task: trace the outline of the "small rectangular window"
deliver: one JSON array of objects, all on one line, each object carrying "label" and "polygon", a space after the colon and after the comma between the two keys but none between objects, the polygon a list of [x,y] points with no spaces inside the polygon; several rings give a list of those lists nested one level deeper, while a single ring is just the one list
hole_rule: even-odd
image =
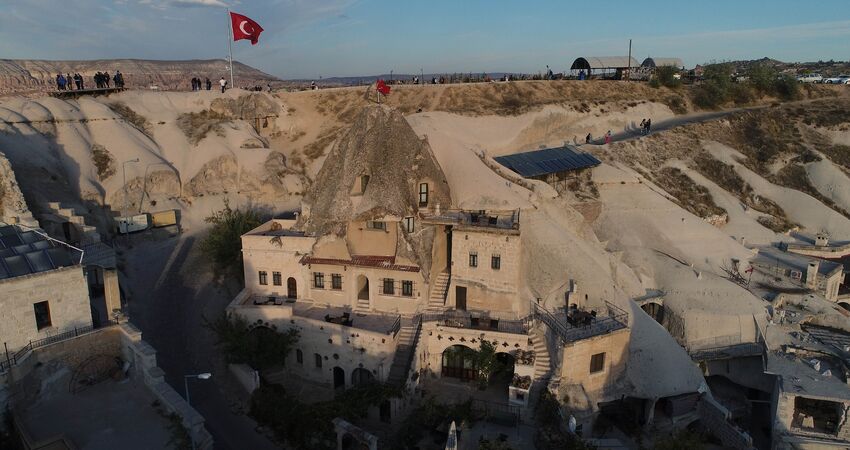
[{"label": "small rectangular window", "polygon": [[590,372],[591,374],[600,372],[604,370],[605,357],[605,353],[600,353],[592,355],[590,363]]},{"label": "small rectangular window", "polygon": [[395,292],[394,287],[394,279],[384,279],[383,282],[383,294],[388,295],[394,295]]},{"label": "small rectangular window", "polygon": [[259,284],[262,285],[267,285],[267,272],[265,271],[259,271]]},{"label": "small rectangular window", "polygon": [[491,256],[491,268],[494,270],[500,270],[500,255],[495,254]]},{"label": "small rectangular window", "polygon": [[386,223],[381,221],[367,221],[367,229],[387,231],[386,230]]},{"label": "small rectangular window", "polygon": [[320,354],[316,353],[314,355],[315,367],[318,368],[322,368],[322,358]]},{"label": "small rectangular window", "polygon": [[303,366],[303,354],[302,350],[298,349],[296,349],[296,359],[298,364],[302,364]]},{"label": "small rectangular window", "polygon": [[314,288],[323,289],[324,287],[324,274],[320,272],[314,272]]},{"label": "small rectangular window", "polygon": [[361,189],[361,193],[365,193],[366,188],[369,182],[370,178],[368,175],[363,175],[360,177]]},{"label": "small rectangular window", "polygon": [[413,296],[413,281],[405,280],[403,281],[402,282],[402,295],[410,297]]},{"label": "small rectangular window", "polygon": [[273,285],[277,286],[281,286],[282,284],[282,280],[281,273],[279,272],[273,272]]},{"label": "small rectangular window", "polygon": [[473,252],[469,253],[469,266],[472,267],[477,267],[478,265],[478,256],[476,252]]},{"label": "small rectangular window", "polygon": [[47,301],[43,301],[34,304],[34,311],[37,328],[39,330],[53,326],[50,313],[49,302]]},{"label": "small rectangular window", "polygon": [[405,227],[405,231],[408,233],[413,233],[415,230],[415,226],[414,217],[405,217],[404,220]]},{"label": "small rectangular window", "polygon": [[341,290],[342,288],[342,278],[341,274],[332,274],[332,289],[337,290]]},{"label": "small rectangular window", "polygon": [[427,206],[428,202],[429,187],[427,183],[419,183],[419,206]]}]

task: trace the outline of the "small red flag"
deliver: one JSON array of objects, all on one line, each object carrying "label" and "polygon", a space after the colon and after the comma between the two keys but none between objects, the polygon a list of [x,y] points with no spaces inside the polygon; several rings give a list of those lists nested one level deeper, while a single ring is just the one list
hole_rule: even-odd
[{"label": "small red flag", "polygon": [[263,28],[257,23],[251,19],[243,15],[231,12],[230,13],[233,36],[234,42],[243,39],[247,39],[251,41],[252,45],[256,45]]},{"label": "small red flag", "polygon": [[382,79],[378,79],[376,83],[376,90],[383,95],[386,96],[390,93],[391,89],[390,86],[385,83]]},{"label": "small red flag", "polygon": [[753,268],[751,265],[749,268],[745,270],[745,273],[752,273],[754,269]]}]

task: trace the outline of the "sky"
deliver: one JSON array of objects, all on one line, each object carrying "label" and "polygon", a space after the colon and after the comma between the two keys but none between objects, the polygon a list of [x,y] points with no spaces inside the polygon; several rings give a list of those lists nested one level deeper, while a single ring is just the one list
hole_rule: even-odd
[{"label": "sky", "polygon": [[568,70],[573,60],[581,56],[615,56],[628,54],[628,39],[633,39],[633,55],[640,61],[649,56],[682,58],[688,67],[704,62],[769,57],[785,61],[850,60],[850,11],[845,0],[707,0],[701,1],[663,0],[596,0],[576,1],[554,0],[428,0],[0,0],[0,59],[96,59],[119,58],[162,59],[199,59],[226,58],[228,51],[227,8],[252,18],[265,29],[256,47],[245,41],[233,42],[233,58],[284,79],[400,73],[491,72],[540,72],[548,65],[556,72]]}]

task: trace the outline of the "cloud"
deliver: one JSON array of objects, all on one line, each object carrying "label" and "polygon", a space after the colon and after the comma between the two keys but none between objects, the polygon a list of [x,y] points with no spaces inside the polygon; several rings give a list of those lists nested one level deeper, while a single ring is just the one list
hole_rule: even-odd
[{"label": "cloud", "polygon": [[225,8],[229,6],[228,4],[222,1],[218,0],[171,0],[169,3],[174,6],[179,7],[218,7]]}]

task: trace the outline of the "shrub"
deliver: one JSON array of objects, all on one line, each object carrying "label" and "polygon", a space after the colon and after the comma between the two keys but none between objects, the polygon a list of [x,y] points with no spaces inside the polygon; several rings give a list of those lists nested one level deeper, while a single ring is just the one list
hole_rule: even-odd
[{"label": "shrub", "polygon": [[669,66],[662,66],[655,69],[653,80],[652,78],[653,87],[658,87],[663,86],[671,88],[677,88],[681,86],[681,80],[676,78],[675,75],[679,72],[677,67]]},{"label": "shrub", "polygon": [[705,81],[694,90],[693,99],[694,104],[703,109],[716,109],[724,103],[726,103],[728,91],[721,84],[714,81]]},{"label": "shrub", "polygon": [[698,217],[705,218],[716,215],[722,215],[727,213],[724,209],[716,205],[708,189],[703,186],[697,184],[687,175],[678,168],[666,167],[659,171],[658,175],[654,181],[677,200],[677,203],[682,207]]},{"label": "shrub", "polygon": [[225,136],[222,124],[229,120],[227,117],[220,113],[209,110],[204,110],[199,112],[185,113],[178,116],[176,123],[192,145],[196,145],[208,135],[208,133],[212,132],[221,137]]},{"label": "shrub", "polygon": [[144,117],[140,115],[122,102],[115,102],[107,105],[109,108],[128,123],[132,125],[145,135],[152,138],[150,122]]},{"label": "shrub", "polygon": [[252,328],[244,318],[238,315],[229,315],[224,313],[214,321],[205,320],[205,324],[216,336],[216,345],[221,348],[229,363],[247,364],[255,369],[260,370],[283,365],[287,356],[298,340],[300,334],[294,328],[282,333],[267,327],[258,327]]},{"label": "shrub", "polygon": [[792,76],[785,74],[774,80],[774,91],[777,97],[783,100],[794,100],[800,98],[800,90],[799,83]]},{"label": "shrub", "polygon": [[114,174],[116,170],[114,166],[114,159],[110,153],[102,145],[94,144],[91,148],[93,162],[97,170],[98,179],[102,181],[108,178]]},{"label": "shrub", "polygon": [[241,250],[241,236],[260,225],[262,221],[258,213],[254,210],[247,210],[231,209],[227,200],[223,209],[204,219],[208,223],[213,225],[201,244],[201,249],[211,261],[217,274],[222,275],[232,275],[241,278],[243,264]]},{"label": "shrub", "polygon": [[754,101],[755,97],[753,91],[748,85],[744,84],[734,84],[730,87],[729,96],[730,98],[735,104],[740,105],[748,104]]}]

